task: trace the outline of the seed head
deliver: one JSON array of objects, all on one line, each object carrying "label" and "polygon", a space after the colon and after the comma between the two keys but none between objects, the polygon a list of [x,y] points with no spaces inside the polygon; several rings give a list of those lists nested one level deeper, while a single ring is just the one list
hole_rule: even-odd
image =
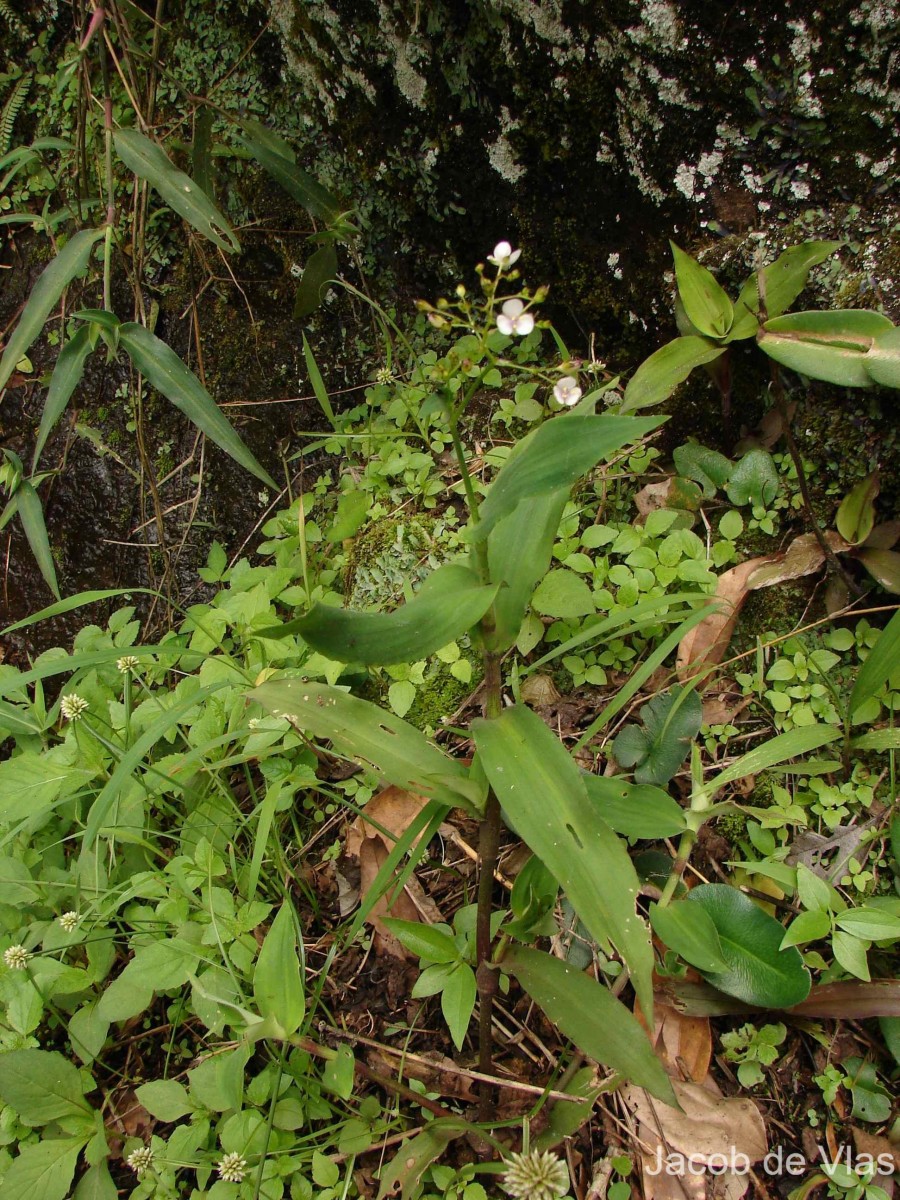
[{"label": "seed head", "polygon": [[68,721],[75,722],[81,719],[89,707],[88,701],[82,697],[74,693],[70,693],[62,697],[60,704],[60,709],[62,717]]},{"label": "seed head", "polygon": [[6,966],[12,970],[24,970],[32,955],[24,946],[19,944],[11,946],[4,951],[3,958]]},{"label": "seed head", "polygon": [[132,1152],[126,1159],[126,1163],[135,1173],[139,1178],[151,1168],[154,1157],[154,1151],[148,1146],[141,1146]]},{"label": "seed head", "polygon": [[246,1175],[247,1165],[245,1158],[238,1153],[232,1152],[224,1155],[217,1165],[218,1172],[222,1180],[229,1182],[240,1183]]},{"label": "seed head", "polygon": [[508,1167],[503,1179],[503,1188],[510,1196],[530,1200],[556,1200],[567,1193],[569,1182],[567,1166],[551,1151],[531,1151],[526,1154],[513,1153],[507,1158]]}]

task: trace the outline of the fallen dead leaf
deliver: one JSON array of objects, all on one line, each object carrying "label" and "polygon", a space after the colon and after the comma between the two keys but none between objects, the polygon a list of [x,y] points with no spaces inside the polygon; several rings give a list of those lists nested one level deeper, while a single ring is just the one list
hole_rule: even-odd
[{"label": "fallen dead leaf", "polygon": [[733,695],[727,692],[723,692],[716,696],[704,697],[702,705],[702,723],[707,726],[730,724],[748,706],[752,703],[753,698]]},{"label": "fallen dead leaf", "polygon": [[[347,855],[358,859],[360,867],[360,899],[365,899],[382,867],[387,860],[395,840],[403,835],[428,802],[427,798],[391,785],[370,800],[365,809],[365,816],[359,816],[349,830],[346,845]],[[437,906],[424,892],[413,875],[389,907],[386,895],[378,898],[366,920],[375,929],[375,947],[378,952],[402,959],[411,957],[383,923],[382,917],[389,915],[407,921],[425,920],[430,923],[442,922],[443,916]]]},{"label": "fallen dead leaf", "polygon": [[[707,1077],[712,1054],[712,1038],[708,1018],[687,1016],[665,1002],[663,997],[655,994],[654,1001],[655,1028],[650,1036],[657,1055],[672,1078],[680,1081],[701,1082]],[[639,1005],[635,1005],[635,1015],[644,1027],[648,1028]]]},{"label": "fallen dead leaf", "polygon": [[556,687],[551,676],[541,673],[529,676],[522,683],[520,692],[522,700],[529,704],[539,706],[551,704],[560,698],[560,693]]},{"label": "fallen dead leaf", "polygon": [[[888,1159],[892,1160],[895,1173],[900,1173],[900,1146],[894,1144],[886,1137],[872,1134],[859,1128],[853,1127],[852,1132],[857,1154],[867,1154],[877,1161],[883,1154]],[[884,1186],[880,1179],[876,1181],[880,1186]]]},{"label": "fallen dead leaf", "polygon": [[721,661],[730,642],[739,613],[748,593],[748,582],[754,572],[769,559],[755,558],[731,568],[719,577],[709,614],[685,635],[679,646],[676,665],[677,671],[682,678],[700,666],[713,666]]},{"label": "fallen dead leaf", "polygon": [[[792,541],[786,550],[768,562],[763,562],[748,582],[749,591],[793,580],[820,570],[825,561],[825,553],[814,533],[801,535]],[[835,531],[827,531],[824,536],[827,543],[835,554],[844,553],[852,547]]]}]

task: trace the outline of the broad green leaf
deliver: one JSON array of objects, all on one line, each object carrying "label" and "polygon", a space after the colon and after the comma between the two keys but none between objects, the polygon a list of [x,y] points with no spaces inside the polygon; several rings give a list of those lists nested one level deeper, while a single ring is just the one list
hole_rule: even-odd
[{"label": "broad green leaf", "polygon": [[652,354],[640,365],[626,387],[621,412],[626,413],[659,404],[668,398],[679,384],[685,380],[696,367],[713,361],[725,352],[722,347],[701,337],[689,336],[675,339]]},{"label": "broad green leaf", "polygon": [[900,1065],[900,1017],[881,1017],[878,1022],[887,1048],[898,1065]]},{"label": "broad green leaf", "polygon": [[353,1093],[355,1081],[355,1072],[356,1064],[353,1052],[349,1045],[343,1043],[337,1047],[334,1057],[326,1061],[322,1073],[322,1082],[324,1086],[344,1100],[349,1100]]},{"label": "broad green leaf", "polygon": [[81,1178],[73,1194],[73,1200],[117,1200],[118,1190],[110,1175],[107,1163],[103,1161],[90,1166]]},{"label": "broad green leaf", "polygon": [[488,563],[490,580],[500,588],[494,602],[495,630],[484,634],[485,645],[489,650],[504,651],[510,648],[518,634],[534,589],[549,567],[554,543],[568,493],[568,487],[521,500],[509,514],[497,523],[488,538]]},{"label": "broad green leaf", "polygon": [[857,556],[868,572],[888,591],[894,594],[900,594],[900,553],[890,550],[862,549]]},{"label": "broad green leaf", "polygon": [[159,1079],[142,1085],[134,1090],[140,1104],[153,1116],[162,1121],[173,1122],[193,1111],[195,1107],[184,1085],[174,1080]]},{"label": "broad green leaf", "polygon": [[875,340],[864,361],[864,367],[873,380],[882,386],[896,389],[900,388],[900,329],[893,328],[876,336]]},{"label": "broad green leaf", "polygon": [[473,628],[488,610],[497,592],[497,586],[485,587],[467,566],[451,562],[440,567],[429,576],[411,601],[388,613],[373,613],[342,609],[317,603],[309,613],[282,626],[260,630],[258,637],[277,638],[299,634],[310,647],[338,662],[360,662],[366,665],[387,665],[424,659]]},{"label": "broad green leaf", "polygon": [[419,730],[368,701],[358,699],[337,688],[295,679],[284,679],[264,683],[249,693],[249,697],[274,715],[285,716],[300,729],[315,737],[329,739],[339,753],[361,763],[394,784],[453,806],[472,808],[478,791],[464,766],[432,745]]},{"label": "broad green leaf", "polygon": [[645,1014],[652,1014],[652,954],[647,927],[634,913],[639,882],[623,842],[608,827],[589,798],[581,772],[553,732],[530,710],[518,704],[493,720],[476,719],[472,726],[479,758],[496,795],[519,834],[560,883],[589,933],[602,945],[608,938],[624,957]]},{"label": "broad green leaf", "polygon": [[827,936],[831,931],[831,921],[828,913],[822,910],[811,910],[799,914],[787,929],[781,943],[781,948],[803,945],[811,941],[818,940]]},{"label": "broad green leaf", "polygon": [[711,272],[670,241],[670,246],[673,254],[678,292],[688,318],[700,334],[715,338],[724,338],[730,330],[734,315],[732,303]]},{"label": "broad green leaf", "polygon": [[690,742],[698,735],[702,721],[702,702],[694,688],[677,688],[657,696],[641,708],[640,715],[644,728],[634,724],[627,725],[618,735],[613,744],[613,753],[620,765],[626,768],[635,767],[634,778],[637,784],[665,784],[674,776],[690,751]]},{"label": "broad green leaf", "polygon": [[278,1024],[285,1039],[300,1029],[305,1013],[305,999],[302,969],[297,942],[293,907],[289,900],[285,900],[274,919],[264,939],[253,973],[253,996],[263,1019],[272,1017]]},{"label": "broad green leaf", "polygon": [[245,119],[240,122],[245,134],[241,141],[260,165],[287,193],[314,216],[330,226],[341,215],[342,207],[340,201],[310,175],[296,164],[293,150],[288,143],[254,120]]},{"label": "broad green leaf", "polygon": [[[786,250],[771,264],[762,270],[767,317],[777,317],[787,310],[804,288],[811,268],[822,262],[841,246],[841,241],[810,241]],[[729,341],[755,336],[759,325],[760,300],[759,296],[758,273],[753,273],[743,286],[735,306],[735,319],[728,337]]]},{"label": "broad green leaf", "polygon": [[20,360],[40,333],[46,320],[56,306],[67,286],[87,268],[93,246],[106,232],[102,228],[98,230],[83,230],[73,235],[60,252],[46,267],[32,288],[18,324],[8,340],[0,362],[0,390],[5,386]]},{"label": "broad green leaf", "polygon": [[870,650],[858,673],[850,696],[849,707],[851,715],[857,710],[870,698],[876,694],[887,680],[900,666],[900,608],[880,633],[875,644]]},{"label": "broad green leaf", "polygon": [[833,726],[818,725],[793,730],[770,739],[743,756],[703,786],[703,792],[710,797],[727,784],[750,775],[757,775],[761,772],[788,760],[811,752],[841,736],[841,730]]},{"label": "broad green leaf", "polygon": [[873,941],[879,941],[900,938],[900,918],[885,909],[864,906],[838,914],[835,919],[836,923],[840,928],[857,937]]},{"label": "broad green leaf", "polygon": [[834,933],[831,941],[832,949],[836,962],[847,971],[858,979],[869,982],[871,977],[868,965],[867,954],[868,943],[861,940],[854,934],[840,930]]},{"label": "broad green leaf", "polygon": [[584,578],[572,571],[565,568],[555,568],[545,574],[538,585],[532,598],[532,605],[535,611],[541,614],[562,619],[570,619],[593,614],[596,608],[593,592]]},{"label": "broad green leaf", "polygon": [[474,1008],[477,990],[474,972],[467,964],[461,963],[452,971],[441,992],[441,1008],[456,1049],[461,1050]]},{"label": "broad green leaf", "polygon": [[68,1196],[78,1158],[86,1139],[78,1137],[45,1139],[35,1144],[24,1145],[4,1175],[2,1183],[4,1200],[64,1200]]},{"label": "broad green leaf", "polygon": [[585,774],[583,779],[589,798],[606,824],[616,833],[631,838],[654,840],[678,835],[687,828],[683,810],[670,795],[658,787],[632,784],[619,778]]},{"label": "broad green leaf", "polygon": [[306,264],[296,292],[293,316],[298,320],[307,317],[319,307],[328,291],[337,273],[338,265],[337,255],[334,245],[330,243],[322,246],[313,253]]},{"label": "broad green leaf", "polygon": [[427,924],[387,917],[381,918],[388,928],[407,950],[430,963],[443,964],[459,961],[460,955],[452,936],[441,930]]},{"label": "broad green leaf", "polygon": [[767,508],[778,492],[780,484],[779,476],[771,455],[768,451],[758,448],[750,451],[742,457],[734,467],[727,482],[726,489],[728,497],[733,504],[740,505],[750,504]]},{"label": "broad green leaf", "polygon": [[586,472],[624,446],[635,442],[658,426],[658,419],[612,416],[582,416],[566,413],[551,419],[526,436],[518,445],[493,482],[481,507],[480,519],[470,532],[474,541],[485,538],[499,521],[512,512],[522,500],[572,486]]},{"label": "broad green leaf", "polygon": [[47,439],[64,411],[69,400],[82,377],[85,363],[93,349],[94,341],[90,327],[86,325],[78,329],[74,337],[68,341],[59,354],[51,379],[41,418],[40,426],[32,460],[32,472],[35,471]]},{"label": "broad green leaf", "polygon": [[226,252],[240,252],[240,245],[227,220],[210,198],[193,179],[175,166],[160,146],[135,129],[120,129],[113,134],[116,152],[128,168],[154,188],[168,205],[202,235]]},{"label": "broad green leaf", "polygon": [[120,340],[138,371],[163,395],[187,416],[189,420],[233,459],[269,486],[277,490],[276,484],[248,449],[197,378],[171,348],[147,329],[136,323],[126,323],[120,327]]},{"label": "broad green leaf", "polygon": [[625,1076],[628,1080],[644,1087],[664,1103],[677,1106],[670,1080],[651,1046],[645,1031],[632,1013],[601,984],[562,960],[537,950],[516,946],[507,949],[502,962],[502,969],[514,975],[524,989],[537,1003],[553,1024],[587,1056]]},{"label": "broad green leaf", "polygon": [[835,897],[833,890],[825,880],[813,872],[804,863],[798,863],[797,870],[797,895],[804,908],[813,911],[819,910],[827,912],[835,905]]},{"label": "broad green leaf", "polygon": [[342,493],[338,499],[337,511],[333,525],[325,532],[325,540],[333,544],[352,538],[367,519],[371,503],[371,495],[361,489]]},{"label": "broad green leaf", "polygon": [[41,1126],[63,1117],[78,1114],[90,1113],[90,1106],[84,1098],[84,1080],[77,1067],[65,1059],[60,1053],[34,1049],[18,1049],[4,1053],[0,1059],[0,1096],[28,1125]]},{"label": "broad green leaf", "polygon": [[338,423],[326,388],[311,348],[305,333],[303,333],[303,345],[304,357],[313,390],[318,403],[333,429],[338,430]]},{"label": "broad green leaf", "polygon": [[863,310],[803,311],[768,320],[757,335],[758,345],[771,357],[781,364],[803,375],[842,386],[868,388],[874,381],[865,367],[866,356],[877,336],[894,327],[888,319],[880,314]]},{"label": "broad green leaf", "polygon": [[103,309],[80,309],[72,314],[73,319],[90,323],[100,327],[111,333],[116,333],[122,323],[118,317],[113,312]]},{"label": "broad green leaf", "polygon": [[200,950],[177,938],[165,938],[140,947],[122,972],[106,987],[97,1004],[97,1014],[101,1019],[111,1022],[128,1020],[147,1009],[155,993],[181,987],[196,968]]},{"label": "broad green leaf", "polygon": [[710,972],[723,972],[729,968],[725,961],[717,929],[711,917],[701,906],[689,904],[686,900],[676,900],[664,907],[651,903],[649,910],[650,923],[654,932],[665,944],[698,970]]},{"label": "broad green leaf", "polygon": [[734,887],[722,884],[703,884],[689,892],[688,901],[702,906],[714,923],[719,934],[722,956],[727,964],[726,971],[702,971],[714,987],[749,1004],[770,1008],[789,1008],[803,1001],[810,991],[811,978],[796,947],[780,949],[785,931],[781,924]]},{"label": "broad green leaf", "polygon": [[80,1007],[71,1017],[68,1024],[69,1039],[75,1053],[82,1062],[89,1065],[101,1052],[108,1036],[109,1023],[97,1013],[95,1001]]},{"label": "broad green leaf", "polygon": [[719,489],[724,489],[733,468],[732,462],[722,454],[694,442],[690,442],[675,448],[673,452],[673,462],[679,475],[697,481],[702,487],[704,496],[711,499]]},{"label": "broad green leaf", "polygon": [[874,527],[875,519],[874,501],[880,489],[878,473],[873,472],[855,485],[842,501],[838,509],[835,520],[836,528],[845,541],[857,545],[864,542]]},{"label": "broad green leaf", "polygon": [[460,1137],[470,1128],[460,1119],[459,1123],[439,1119],[430,1122],[421,1133],[404,1142],[391,1162],[383,1167],[380,1173],[380,1183],[377,1200],[386,1200],[397,1196],[399,1187],[400,1200],[412,1200],[421,1194],[421,1181],[426,1170],[443,1156],[450,1141]]},{"label": "broad green leaf", "polygon": [[56,572],[40,499],[30,480],[22,479],[13,496],[25,535],[45,582],[59,601],[60,593]]}]

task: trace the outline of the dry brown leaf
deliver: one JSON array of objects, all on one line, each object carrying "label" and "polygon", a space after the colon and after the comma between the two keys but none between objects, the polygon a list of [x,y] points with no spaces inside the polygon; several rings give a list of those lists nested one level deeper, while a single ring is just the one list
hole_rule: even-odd
[{"label": "dry brown leaf", "polygon": [[551,676],[539,673],[527,677],[522,683],[520,692],[522,700],[529,704],[538,706],[549,705],[560,698],[560,694]]},{"label": "dry brown leaf", "polygon": [[719,577],[709,614],[685,635],[679,646],[676,666],[679,675],[683,677],[702,665],[716,665],[723,657],[730,641],[738,615],[748,593],[748,581],[759,567],[770,559],[759,557],[738,565],[725,572]]},{"label": "dry brown leaf", "polygon": [[[655,1051],[669,1075],[675,1079],[702,1082],[707,1076],[712,1054],[712,1040],[709,1019],[687,1016],[665,1002],[664,998],[658,994],[654,998],[655,1026],[651,1038]],[[635,1005],[635,1015],[646,1030],[647,1025],[639,1005]]]},{"label": "dry brown leaf", "polygon": [[[886,1137],[872,1134],[855,1126],[852,1130],[857,1155],[867,1154],[877,1161],[883,1154],[888,1159],[892,1160],[895,1172],[900,1173],[900,1146],[894,1144]],[[875,1181],[883,1186],[880,1179]]]},{"label": "dry brown leaf", "polygon": [[753,701],[753,697],[740,697],[725,692],[715,696],[704,697],[702,704],[702,720],[704,725],[709,726],[730,724]]},{"label": "dry brown leaf", "polygon": [[[748,590],[756,590],[817,572],[825,563],[825,554],[814,533],[802,535],[793,540],[786,551],[776,556],[768,563],[761,565],[748,582]],[[828,531],[823,535],[834,554],[844,553],[852,547],[835,531]]]},{"label": "dry brown leaf", "polygon": [[[371,799],[365,808],[365,816],[358,817],[348,832],[346,850],[348,856],[358,858],[360,866],[360,898],[364,900],[391,851],[395,840],[403,835],[427,803],[428,799],[395,786],[390,786]],[[389,908],[386,896],[379,897],[366,920],[375,928],[375,945],[378,952],[402,959],[411,957],[380,919],[386,915],[409,921],[425,920],[431,923],[442,922],[443,916],[412,875]]]}]

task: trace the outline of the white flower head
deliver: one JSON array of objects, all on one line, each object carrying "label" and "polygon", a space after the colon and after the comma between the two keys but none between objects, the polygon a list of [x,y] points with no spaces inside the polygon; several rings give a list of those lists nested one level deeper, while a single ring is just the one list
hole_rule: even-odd
[{"label": "white flower head", "polygon": [[126,1159],[126,1163],[135,1173],[139,1178],[151,1168],[154,1157],[154,1151],[148,1146],[141,1146],[133,1151]]},{"label": "white flower head", "polygon": [[582,391],[574,377],[564,376],[555,385],[553,391],[554,397],[559,404],[565,407],[573,407],[581,399]]},{"label": "white flower head", "polygon": [[521,254],[521,249],[513,250],[510,243],[506,241],[500,241],[494,248],[492,255],[488,256],[488,261],[501,270],[508,270],[519,258]]},{"label": "white flower head", "polygon": [[126,655],[116,659],[116,669],[123,674],[135,672],[139,665],[139,659],[134,655]]},{"label": "white flower head", "polygon": [[525,306],[522,300],[517,298],[513,298],[503,302],[501,314],[497,318],[497,327],[502,334],[509,336],[525,336],[531,333],[534,328],[535,323],[533,315],[525,310]]},{"label": "white flower head", "polygon": [[4,963],[10,970],[24,970],[32,955],[24,946],[18,944],[9,947],[3,954]]},{"label": "white flower head", "polygon": [[89,707],[88,701],[82,697],[74,693],[70,693],[62,697],[60,704],[60,711],[63,718],[68,721],[75,722],[81,719]]},{"label": "white flower head", "polygon": [[59,924],[66,933],[71,933],[75,931],[80,921],[80,917],[77,911],[71,910],[60,915],[58,919]]},{"label": "white flower head", "polygon": [[507,1158],[508,1167],[503,1179],[504,1190],[511,1196],[531,1200],[556,1200],[568,1193],[569,1177],[566,1164],[550,1151],[540,1152],[533,1150],[526,1154],[513,1153]]},{"label": "white flower head", "polygon": [[217,1165],[217,1170],[222,1180],[229,1182],[240,1183],[245,1177],[247,1170],[247,1163],[243,1156],[235,1152],[231,1152],[224,1155]]}]

